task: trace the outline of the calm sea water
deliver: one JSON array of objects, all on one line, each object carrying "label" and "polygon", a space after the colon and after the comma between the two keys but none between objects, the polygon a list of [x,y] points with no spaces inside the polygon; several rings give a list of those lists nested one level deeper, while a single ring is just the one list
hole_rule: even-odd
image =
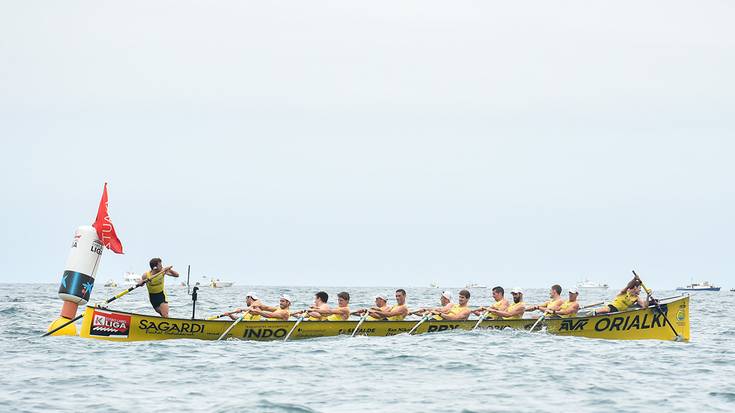
[{"label": "calm sea water", "polygon": [[[607,341],[514,331],[454,331],[414,336],[372,337],[336,337],[288,342],[270,342],[173,340],[158,342],[118,343],[67,337],[39,338],[61,308],[56,285],[0,284],[0,411],[135,411],[369,412],[380,411],[429,412],[608,411],[735,411],[735,325],[732,321],[735,293],[694,293],[691,310],[692,340],[688,343],[652,341]],[[197,311],[200,318],[240,305],[247,290],[258,291],[266,303],[274,303],[281,291],[293,295],[296,309],[310,303],[316,288],[291,288],[237,286],[221,289],[201,289]],[[110,307],[133,312],[151,313],[144,290],[139,288]],[[190,317],[191,307],[185,288],[167,285],[174,317]],[[352,308],[369,305],[377,292],[392,293],[394,288],[344,288],[352,294]],[[440,291],[426,288],[408,288],[410,306],[436,305]],[[92,302],[101,301],[124,289],[96,286]],[[473,290],[472,305],[489,303],[489,290]],[[527,290],[528,303],[544,300],[546,289]],[[583,303],[598,302],[611,292],[580,298]],[[333,296],[343,288],[323,288]],[[662,290],[660,297],[676,294]]]}]

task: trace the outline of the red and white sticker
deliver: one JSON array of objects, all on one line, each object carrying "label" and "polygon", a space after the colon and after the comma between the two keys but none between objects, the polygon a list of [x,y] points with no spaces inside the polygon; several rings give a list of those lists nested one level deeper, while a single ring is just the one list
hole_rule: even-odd
[{"label": "red and white sticker", "polygon": [[131,317],[128,315],[112,313],[95,309],[93,313],[92,324],[90,330],[90,336],[97,336],[121,338],[127,338],[129,333],[131,321]]}]

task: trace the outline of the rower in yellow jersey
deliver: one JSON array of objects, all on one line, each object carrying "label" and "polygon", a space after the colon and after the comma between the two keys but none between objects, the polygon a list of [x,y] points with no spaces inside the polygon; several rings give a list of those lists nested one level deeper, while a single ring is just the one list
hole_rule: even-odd
[{"label": "rower in yellow jersey", "polygon": [[291,297],[285,294],[282,294],[279,299],[279,307],[273,307],[262,305],[251,308],[250,313],[256,315],[264,317],[269,321],[287,321],[290,316]]},{"label": "rower in yellow jersey", "polygon": [[319,313],[313,311],[316,310],[320,310],[325,311],[330,309],[329,305],[327,305],[328,298],[328,294],[324,291],[320,291],[315,294],[314,304],[307,310],[296,311],[290,314],[295,317],[299,317],[305,313],[309,317],[305,320],[312,321],[322,321],[326,320],[327,316],[323,316]]},{"label": "rower in yellow jersey", "polygon": [[224,314],[228,316],[235,321],[239,316],[235,315],[239,313],[246,312],[242,317],[243,321],[257,321],[261,319],[261,316],[252,312],[253,309],[263,306],[263,304],[256,293],[250,290],[246,295],[245,299],[246,307],[244,308],[238,308],[228,313]]},{"label": "rower in yellow jersey", "polygon": [[337,294],[338,300],[338,306],[334,308],[315,308],[308,313],[311,315],[329,321],[343,321],[348,319],[350,315],[349,303],[350,299],[349,293],[344,291]]},{"label": "rower in yellow jersey", "polygon": [[580,307],[579,303],[577,299],[579,293],[577,288],[573,287],[568,290],[569,299],[562,304],[558,310],[552,310],[551,315],[556,315],[563,318],[567,318],[576,316],[578,312]]},{"label": "rower in yellow jersey", "polygon": [[[149,261],[150,271],[146,272],[142,275],[140,285],[148,279],[151,279],[146,284],[149,295],[150,302],[155,311],[163,317],[169,318],[169,307],[164,287],[165,276],[167,275],[175,277],[179,277],[179,273],[172,269],[172,266],[162,268],[162,258],[153,258]],[[157,275],[162,272],[164,274]]]},{"label": "rower in yellow jersey", "polygon": [[375,309],[371,312],[378,317],[382,319],[386,319],[392,321],[396,321],[403,320],[408,314],[408,308],[406,304],[406,291],[403,289],[399,289],[395,291],[395,296],[397,304],[390,307],[384,310],[382,309]]},{"label": "rower in yellow jersey", "polygon": [[[441,310],[449,311],[454,305],[451,300],[452,300],[452,294],[450,290],[446,290],[441,293],[440,297],[440,301],[441,307],[431,308],[420,308],[416,310],[409,313],[409,315],[415,315],[424,316],[436,311],[443,311]],[[437,315],[434,319],[440,319]]]},{"label": "rower in yellow jersey", "polygon": [[515,288],[511,290],[511,294],[513,299],[513,303],[511,304],[504,310],[489,309],[489,311],[499,319],[518,319],[523,318],[523,315],[526,310],[525,306],[525,302],[523,300],[523,291],[519,288]]},{"label": "rower in yellow jersey", "polygon": [[455,304],[449,310],[443,309],[438,311],[434,311],[434,314],[442,320],[464,320],[468,319],[469,315],[471,314],[471,310],[469,309],[468,304],[470,297],[470,292],[467,290],[461,290],[459,293],[459,304]]},{"label": "rower in yellow jersey", "polygon": [[[472,313],[478,316],[486,312],[490,309],[493,309],[502,311],[506,310],[509,304],[507,300],[504,297],[504,290],[501,286],[497,286],[492,289],[492,296],[495,301],[493,304],[488,307],[481,307],[477,309],[472,311]],[[489,313],[484,319],[495,319],[499,317],[492,313]]]},{"label": "rower in yellow jersey", "polygon": [[648,301],[640,297],[641,287],[641,281],[637,278],[633,278],[607,306],[605,307],[594,310],[593,314],[602,314],[606,313],[624,311],[637,303],[641,308],[648,308]]},{"label": "rower in yellow jersey", "polygon": [[552,311],[559,310],[564,301],[560,296],[562,289],[560,285],[556,284],[551,287],[550,292],[550,299],[544,303],[534,306],[526,308],[526,311],[531,311],[538,310],[542,312],[547,315],[551,314]]}]

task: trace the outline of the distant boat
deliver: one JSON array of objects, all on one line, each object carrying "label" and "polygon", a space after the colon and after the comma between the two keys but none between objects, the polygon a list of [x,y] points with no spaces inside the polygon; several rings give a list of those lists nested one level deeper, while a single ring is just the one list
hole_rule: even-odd
[{"label": "distant boat", "polygon": [[439,288],[439,286],[438,281],[432,281],[430,284],[430,288]]},{"label": "distant boat", "polygon": [[700,283],[693,283],[684,287],[679,287],[675,290],[680,291],[720,291],[721,287],[717,287],[712,285],[707,281]]},{"label": "distant boat", "polygon": [[127,286],[132,286],[136,285],[142,280],[141,276],[133,272],[125,272],[123,279],[123,283]]},{"label": "distant boat", "polygon": [[234,283],[230,281],[223,281],[218,278],[213,278],[213,276],[210,280],[209,285],[212,288],[218,288],[231,287]]},{"label": "distant boat", "polygon": [[586,279],[583,281],[578,283],[577,286],[578,289],[591,290],[606,290],[610,287],[606,284],[602,283],[597,283]]},{"label": "distant boat", "polygon": [[118,285],[116,281],[111,279],[109,279],[104,283],[104,287],[118,287]]},{"label": "distant boat", "polygon": [[469,283],[464,287],[467,289],[475,288],[476,289],[483,289],[488,287],[485,285],[480,284],[476,283]]}]

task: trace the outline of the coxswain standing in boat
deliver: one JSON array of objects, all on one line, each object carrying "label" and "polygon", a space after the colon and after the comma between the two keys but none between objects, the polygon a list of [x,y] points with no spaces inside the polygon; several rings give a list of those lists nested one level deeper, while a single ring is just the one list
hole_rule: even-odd
[{"label": "coxswain standing in boat", "polygon": [[350,297],[349,293],[344,291],[337,294],[338,300],[338,306],[334,308],[327,307],[326,309],[320,308],[316,308],[309,311],[309,316],[316,317],[330,321],[343,321],[349,319],[350,313],[349,305]]},{"label": "coxswain standing in boat", "polygon": [[[508,301],[504,297],[504,290],[501,286],[497,286],[492,289],[492,296],[495,301],[491,306],[487,307],[481,307],[477,309],[472,311],[472,313],[478,316],[492,309],[503,311],[505,311],[509,305]],[[489,319],[494,319],[498,317],[494,314],[490,313],[484,318]]]},{"label": "coxswain standing in boat", "polygon": [[[142,275],[141,280],[138,284],[140,287],[147,279],[151,279],[146,284],[149,295],[150,302],[155,311],[163,317],[168,318],[169,314],[169,307],[164,287],[165,276],[179,277],[179,273],[172,269],[172,266],[162,267],[162,258],[153,258],[149,261],[150,271],[146,272]],[[164,274],[157,275],[162,272]]]},{"label": "coxswain standing in boat", "polygon": [[560,285],[556,284],[551,287],[550,292],[550,299],[543,303],[532,307],[526,308],[526,311],[533,311],[538,310],[544,313],[544,315],[550,315],[554,311],[559,310],[564,301],[561,296],[562,289]]},{"label": "coxswain standing in boat", "polygon": [[601,314],[613,312],[618,312],[627,310],[630,307],[637,304],[642,308],[648,308],[648,301],[644,299],[640,296],[641,288],[641,281],[636,277],[634,277],[607,306],[594,310],[592,314]]},{"label": "coxswain standing in boat", "polygon": [[440,301],[441,307],[431,308],[419,308],[419,309],[409,313],[409,315],[418,315],[422,316],[426,315],[431,312],[444,310],[449,311],[454,305],[451,300],[452,300],[452,295],[451,291],[446,290],[441,293],[440,297]]},{"label": "coxswain standing in boat", "polygon": [[386,309],[373,309],[372,313],[378,318],[382,319],[386,319],[390,321],[399,321],[405,319],[409,312],[406,303],[406,291],[403,289],[399,289],[395,291],[395,296],[397,304],[390,307]]},{"label": "coxswain standing in boat", "polygon": [[314,321],[321,321],[326,319],[326,317],[321,316],[317,313],[311,314],[313,311],[318,309],[323,311],[331,309],[327,303],[328,299],[328,295],[325,291],[320,291],[315,294],[314,303],[308,310],[297,311],[290,314],[295,317],[299,317],[305,314],[309,317],[305,320]]},{"label": "coxswain standing in boat", "polygon": [[523,291],[519,288],[515,288],[511,290],[511,294],[513,299],[513,304],[511,304],[504,310],[499,310],[491,308],[488,311],[496,317],[496,319],[519,319],[523,318],[524,313],[526,310],[525,303],[523,300]]},{"label": "coxswain standing in boat", "polygon": [[264,305],[250,308],[250,314],[252,314],[264,317],[269,321],[287,321],[290,316],[291,297],[285,294],[282,294],[279,299],[279,307],[272,307]]},{"label": "coxswain standing in boat", "polygon": [[235,320],[239,317],[237,314],[244,312],[246,313],[242,316],[243,321],[257,321],[261,319],[261,316],[252,312],[253,309],[262,307],[263,305],[258,296],[256,292],[251,291],[246,294],[245,300],[246,308],[238,308],[228,313],[224,313],[232,319]]},{"label": "coxswain standing in boat", "polygon": [[563,318],[567,318],[576,316],[580,308],[579,303],[577,299],[579,294],[577,287],[572,287],[568,291],[569,298],[562,304],[558,310],[552,310],[550,315],[555,315]]},{"label": "coxswain standing in boat", "polygon": [[467,290],[460,290],[459,295],[458,304],[454,304],[449,310],[444,309],[433,312],[439,320],[467,320],[471,312],[468,304],[470,297],[470,292]]}]

